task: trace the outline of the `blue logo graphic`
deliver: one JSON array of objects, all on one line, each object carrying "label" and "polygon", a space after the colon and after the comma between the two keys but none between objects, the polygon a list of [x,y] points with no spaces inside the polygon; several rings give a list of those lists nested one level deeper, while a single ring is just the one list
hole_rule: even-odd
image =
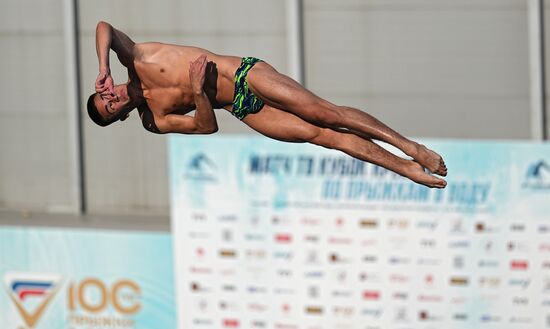
[{"label": "blue logo graphic", "polygon": [[531,164],[527,170],[526,177],[523,187],[527,188],[536,189],[550,189],[550,166],[545,160],[541,160],[537,162],[532,164]]},{"label": "blue logo graphic", "polygon": [[188,169],[185,178],[196,180],[215,181],[217,180],[216,175],[217,168],[214,162],[208,157],[203,153],[199,153],[194,156],[190,159],[187,169]]}]

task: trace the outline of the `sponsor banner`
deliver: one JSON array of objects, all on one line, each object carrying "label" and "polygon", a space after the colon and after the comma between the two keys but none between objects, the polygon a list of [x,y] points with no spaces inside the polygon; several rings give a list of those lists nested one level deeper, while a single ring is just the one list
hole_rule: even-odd
[{"label": "sponsor banner", "polygon": [[[311,328],[357,328],[357,323],[366,323],[373,328],[407,327],[476,328],[492,327],[511,328],[526,324],[534,328],[547,328],[550,264],[548,260],[550,230],[550,144],[423,141],[445,156],[450,174],[445,190],[428,189],[384,169],[354,159],[342,153],[306,144],[289,144],[258,137],[172,136],[170,140],[171,196],[178,304],[187,305],[208,302],[199,312],[181,312],[179,320],[179,329],[219,327]],[[216,307],[221,301],[232,306],[230,314]]]},{"label": "sponsor banner", "polygon": [[47,329],[176,328],[176,321],[173,287],[172,246],[170,236],[166,234],[120,233],[101,231],[89,231],[17,228],[0,228],[0,275],[2,288],[0,292],[0,329]]}]

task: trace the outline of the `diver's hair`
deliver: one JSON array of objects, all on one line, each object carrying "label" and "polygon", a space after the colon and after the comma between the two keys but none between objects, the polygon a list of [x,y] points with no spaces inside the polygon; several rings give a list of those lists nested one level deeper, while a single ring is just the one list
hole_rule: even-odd
[{"label": "diver's hair", "polygon": [[93,93],[88,99],[87,104],[87,111],[89,116],[92,120],[94,122],[98,125],[103,127],[107,126],[113,122],[113,121],[110,122],[105,120],[99,112],[95,105],[94,99],[97,93]]}]

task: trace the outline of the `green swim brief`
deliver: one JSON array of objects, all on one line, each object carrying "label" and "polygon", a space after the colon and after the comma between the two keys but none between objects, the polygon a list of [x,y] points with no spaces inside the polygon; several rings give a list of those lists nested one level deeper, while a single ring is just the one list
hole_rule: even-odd
[{"label": "green swim brief", "polygon": [[248,85],[246,78],[249,71],[256,63],[261,61],[260,59],[252,57],[244,57],[240,65],[235,74],[234,80],[235,82],[235,87],[232,110],[231,114],[241,120],[247,115],[251,113],[258,113],[264,105],[264,102],[253,94]]}]

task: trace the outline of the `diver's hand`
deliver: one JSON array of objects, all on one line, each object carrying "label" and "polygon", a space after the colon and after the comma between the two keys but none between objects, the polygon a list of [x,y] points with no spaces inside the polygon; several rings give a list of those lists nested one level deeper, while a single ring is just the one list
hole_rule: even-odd
[{"label": "diver's hand", "polygon": [[200,55],[194,62],[190,62],[189,75],[192,89],[195,94],[203,94],[203,87],[205,80],[205,75],[207,63],[207,55]]},{"label": "diver's hand", "polygon": [[101,71],[96,79],[95,88],[96,92],[100,94],[103,99],[110,100],[116,98],[114,90],[114,83],[110,71]]}]

